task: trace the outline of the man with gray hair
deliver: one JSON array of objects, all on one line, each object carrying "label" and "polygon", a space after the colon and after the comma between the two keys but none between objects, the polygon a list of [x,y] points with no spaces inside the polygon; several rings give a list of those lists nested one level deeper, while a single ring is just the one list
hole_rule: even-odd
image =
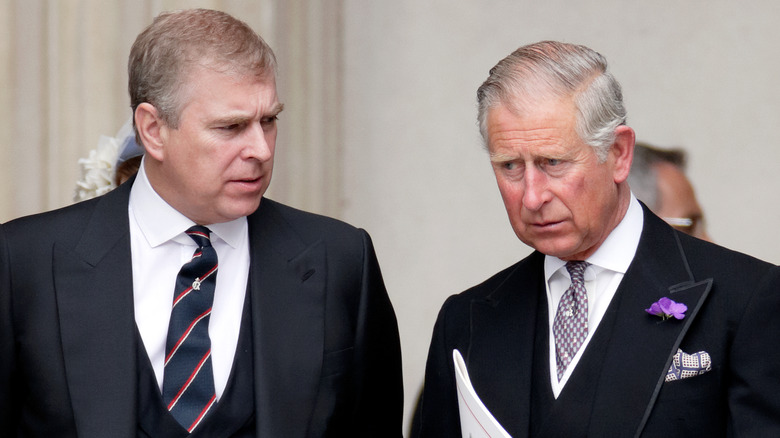
[{"label": "man with gray hair", "polygon": [[276,59],[270,48],[248,25],[223,12],[199,9],[160,14],[136,39],[129,58],[129,87],[135,132],[145,152],[137,175],[106,195],[59,210],[10,221],[0,229],[0,436],[117,438],[146,437],[401,437],[402,399],[400,346],[396,320],[368,233],[342,222],[297,210],[263,197],[271,178],[281,102],[276,91]]},{"label": "man with gray hair", "polygon": [[456,371],[465,368],[476,395],[501,428],[512,437],[597,437],[780,436],[780,354],[774,339],[780,328],[780,267],[699,240],[675,230],[636,200],[627,182],[633,155],[635,133],[627,124],[621,89],[601,55],[584,46],[547,41],[519,48],[493,68],[478,92],[480,127],[509,220],[518,238],[536,250],[530,256],[444,303],[435,326],[428,359],[415,437],[484,436],[486,424],[462,387],[456,384]]},{"label": "man with gray hair", "polygon": [[637,142],[634,151],[634,157],[628,179],[632,191],[639,200],[646,204],[651,211],[679,230],[696,237],[706,240],[711,240],[706,228],[702,209],[696,197],[692,184],[685,174],[687,155],[684,149],[676,148],[661,149],[646,143]]}]

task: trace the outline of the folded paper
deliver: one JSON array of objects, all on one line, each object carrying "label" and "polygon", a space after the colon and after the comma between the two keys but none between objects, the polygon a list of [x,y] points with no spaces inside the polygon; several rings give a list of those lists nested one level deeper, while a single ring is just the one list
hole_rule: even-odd
[{"label": "folded paper", "polygon": [[512,438],[493,416],[480,399],[476,393],[470,381],[465,363],[461,355],[457,349],[453,349],[453,356],[456,379],[461,427],[462,437],[465,438]]}]

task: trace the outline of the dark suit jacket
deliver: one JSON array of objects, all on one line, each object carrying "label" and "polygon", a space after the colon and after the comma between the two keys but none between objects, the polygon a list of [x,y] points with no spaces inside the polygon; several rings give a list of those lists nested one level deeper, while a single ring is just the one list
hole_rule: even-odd
[{"label": "dark suit jacket", "polygon": [[[137,339],[133,311],[132,278],[127,210],[130,188],[129,183],[102,197],[59,210],[11,221],[0,228],[0,435],[47,437],[136,437]],[[305,213],[265,199],[255,213],[248,217],[251,258],[248,292],[251,308],[254,345],[254,389],[258,437],[401,436],[402,410],[401,358],[397,325],[369,236],[363,231],[335,220]]]},{"label": "dark suit jacket", "polygon": [[[780,350],[777,346],[780,333],[780,268],[687,236],[672,229],[645,208],[645,223],[638,250],[589,346],[551,411],[538,437],[663,437],[718,436],[780,437]],[[440,311],[429,353],[417,435],[427,437],[460,437],[458,406],[451,352],[455,347],[463,354],[476,393],[512,437],[529,437],[532,385],[549,385],[549,375],[532,382],[532,357],[538,305],[546,306],[542,254],[537,252],[474,288],[449,298]],[[712,359],[712,370],[706,374],[667,383],[663,380],[678,347],[689,353],[708,351]],[[689,306],[684,320],[662,320],[643,311],[664,296]]]}]

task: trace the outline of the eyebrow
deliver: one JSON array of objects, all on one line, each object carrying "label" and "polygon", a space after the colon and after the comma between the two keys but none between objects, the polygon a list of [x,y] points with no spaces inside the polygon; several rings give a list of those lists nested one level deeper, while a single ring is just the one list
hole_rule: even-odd
[{"label": "eyebrow", "polygon": [[489,155],[490,157],[490,161],[493,163],[501,163],[515,160],[519,158],[519,157],[513,155],[500,153],[491,152]]},{"label": "eyebrow", "polygon": [[284,109],[284,104],[280,102],[276,102],[271,109],[269,115],[275,116],[281,113]]},{"label": "eyebrow", "polygon": [[[235,114],[233,115],[229,115],[214,120],[212,125],[223,125],[238,124],[246,122],[252,119],[252,117],[247,115],[241,114]],[[282,103],[276,102],[267,113],[263,115],[263,118],[268,117],[274,117],[278,115],[283,111],[284,107]]]}]

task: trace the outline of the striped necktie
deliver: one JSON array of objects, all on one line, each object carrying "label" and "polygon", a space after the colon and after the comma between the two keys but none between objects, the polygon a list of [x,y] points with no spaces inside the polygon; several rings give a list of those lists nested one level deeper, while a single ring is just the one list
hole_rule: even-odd
[{"label": "striped necktie", "polygon": [[196,428],[216,402],[211,356],[211,346],[208,330],[208,326],[213,302],[218,264],[216,251],[211,245],[209,228],[201,226],[193,226],[185,232],[198,244],[191,260],[182,267],[177,277],[167,338],[162,395],[168,409],[175,419],[190,432]]}]

